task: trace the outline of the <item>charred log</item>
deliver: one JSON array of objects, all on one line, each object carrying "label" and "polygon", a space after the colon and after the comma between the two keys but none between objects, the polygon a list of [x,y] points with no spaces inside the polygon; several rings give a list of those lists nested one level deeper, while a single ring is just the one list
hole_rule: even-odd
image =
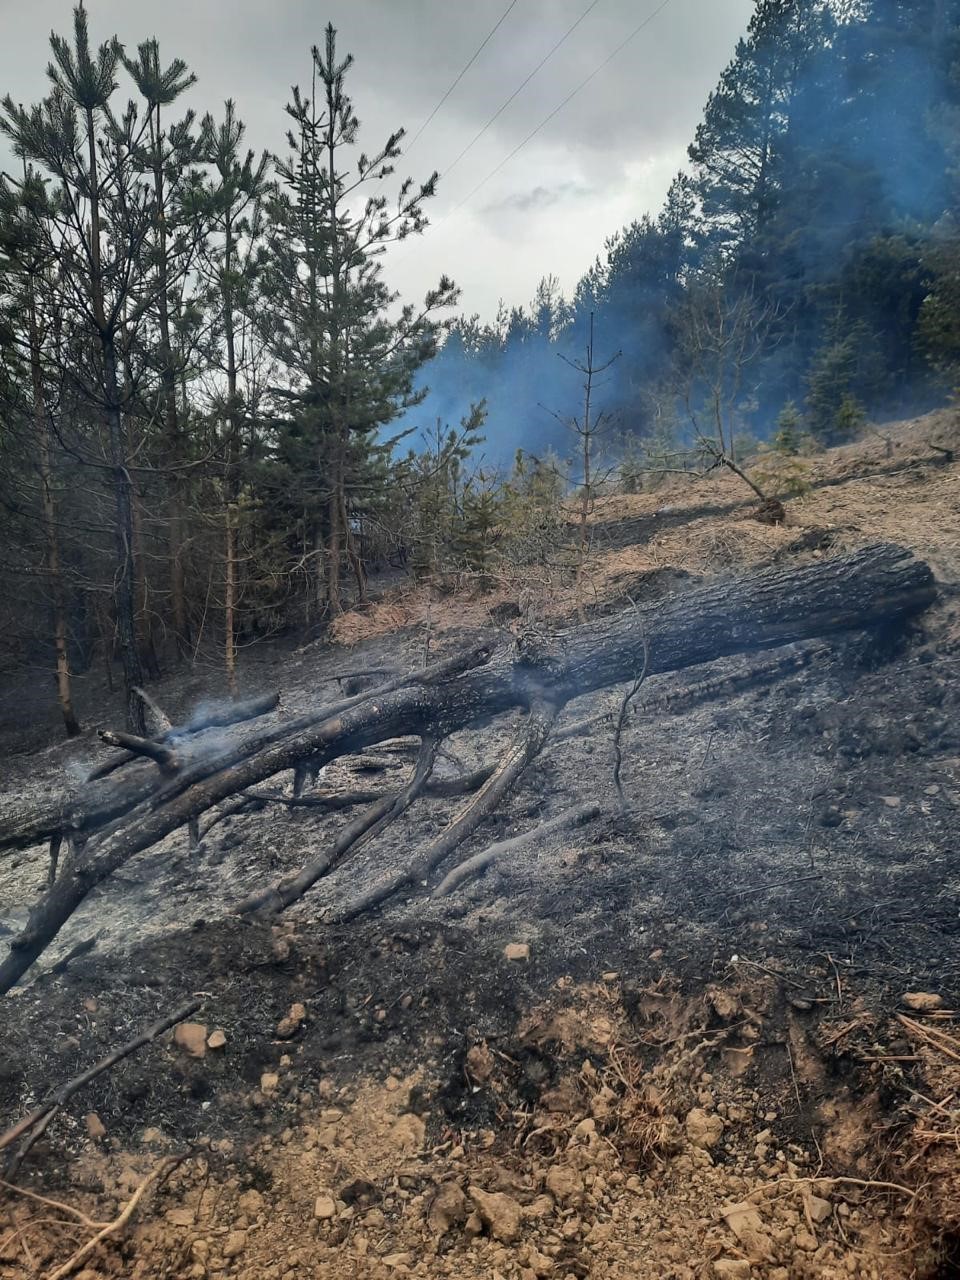
[{"label": "charred log", "polygon": [[[748,651],[772,648],[804,639],[868,628],[915,614],[933,602],[936,592],[930,568],[900,547],[883,545],[797,568],[764,570],[731,582],[718,581],[662,603],[568,631],[554,648],[563,658],[540,668],[521,661],[509,646],[483,667],[484,650],[461,655],[338,705],[322,718],[319,714],[231,740],[219,753],[205,753],[183,764],[175,779],[160,780],[152,769],[153,783],[133,803],[127,795],[119,812],[93,836],[68,869],[38,902],[0,967],[0,992],[7,991],[32,964],[91,890],[137,854],[207,810],[309,757],[327,762],[390,739],[411,736],[435,740],[516,707],[532,707],[528,730],[471,804],[412,865],[403,883],[425,879],[497,803],[528,761],[542,748],[558,709],[577,696],[634,678],[646,649],[648,677]],[[390,895],[379,891],[361,894],[346,912],[353,915]]]}]

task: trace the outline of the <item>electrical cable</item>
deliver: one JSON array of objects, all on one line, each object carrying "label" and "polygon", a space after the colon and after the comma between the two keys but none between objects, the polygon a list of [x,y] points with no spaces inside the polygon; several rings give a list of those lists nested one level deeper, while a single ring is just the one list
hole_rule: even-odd
[{"label": "electrical cable", "polygon": [[526,146],[575,97],[615,58],[625,49],[637,35],[668,7],[672,0],[664,0],[612,51],[610,55],[587,76],[492,170],[459,202],[441,220],[445,221],[466,204],[470,200]]},{"label": "electrical cable", "polygon": [[405,149],[405,155],[408,154],[451,95],[518,2],[518,0],[511,0],[504,12],[438,102]]},{"label": "electrical cable", "polygon": [[441,176],[445,179],[516,98],[568,39],[601,0],[593,0],[586,9],[567,30],[506,100],[502,104],[467,145],[463,149],[447,168],[443,170]]}]

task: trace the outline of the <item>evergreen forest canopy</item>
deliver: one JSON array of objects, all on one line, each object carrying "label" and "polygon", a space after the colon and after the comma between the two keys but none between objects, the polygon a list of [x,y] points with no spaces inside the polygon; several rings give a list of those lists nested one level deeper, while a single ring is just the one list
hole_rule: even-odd
[{"label": "evergreen forest canopy", "polygon": [[[459,295],[446,276],[418,303],[399,306],[380,269],[388,245],[423,231],[438,175],[419,185],[395,172],[404,137],[364,138],[349,93],[351,63],[330,27],[304,67],[307,90],[294,90],[274,156],[249,151],[235,103],[200,119],[182,104],[195,78],[148,39],[132,54],[113,39],[92,43],[82,4],[69,37],[52,36],[47,98],[33,107],[3,99],[0,122],[20,165],[0,182],[0,451],[4,665],[55,672],[66,731],[77,732],[70,676],[119,661],[132,729],[143,731],[144,702],[134,691],[167,661],[217,655],[236,690],[238,645],[291,626],[316,629],[364,594],[371,564],[394,564],[426,577],[455,563],[484,580],[506,528],[517,560],[550,537],[560,494],[573,482],[587,505],[594,431],[635,480],[706,440],[712,459],[735,463],[745,436],[775,437],[785,452],[841,439],[869,416],[899,415],[943,400],[960,366],[960,231],[955,216],[960,78],[960,0],[762,0],[713,95],[662,210],[614,234],[569,301],[549,276],[528,308],[503,309],[493,324],[449,317]],[[584,435],[583,378],[592,384],[594,415]],[[575,453],[567,469],[550,456]]]}]

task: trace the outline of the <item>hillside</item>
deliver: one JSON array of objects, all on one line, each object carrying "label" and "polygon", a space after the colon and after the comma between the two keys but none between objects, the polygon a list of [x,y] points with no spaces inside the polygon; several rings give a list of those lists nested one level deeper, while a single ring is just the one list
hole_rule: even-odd
[{"label": "hillside", "polygon": [[[193,851],[180,830],[136,857],[88,897],[38,965],[4,1002],[0,1114],[12,1124],[46,1093],[193,996],[202,1003],[186,1025],[126,1058],[64,1103],[0,1198],[0,1278],[49,1275],[119,1212],[164,1157],[186,1157],[147,1193],[132,1226],[75,1263],[80,1277],[256,1277],[550,1277],[928,1278],[957,1274],[960,939],[954,847],[960,801],[960,617],[960,433],[956,411],[946,409],[816,455],[781,527],[756,522],[753,498],[732,473],[665,480],[654,492],[600,497],[592,514],[585,611],[591,616],[678,599],[704,582],[739,584],[750,569],[823,563],[876,542],[898,542],[933,567],[938,600],[904,627],[795,644],[646,679],[635,698],[622,735],[624,811],[613,786],[612,732],[623,685],[570,701],[543,752],[467,845],[470,853],[587,801],[601,806],[599,818],[528,843],[444,897],[414,887],[347,925],[335,919],[360,886],[392,872],[436,835],[460,802],[430,796],[273,921],[230,914],[240,897],[299,866],[353,816],[280,802],[222,819]],[[517,582],[452,596],[403,585],[338,621],[333,639],[291,652],[264,645],[246,660],[248,693],[282,690],[276,724],[305,712],[356,671],[413,669],[479,640],[512,645]],[[68,743],[15,726],[3,772],[2,826],[109,756],[92,730],[117,724],[121,701],[101,689],[91,729]],[[327,794],[390,792],[411,773],[410,740],[381,743],[327,766],[318,785]],[[0,932],[21,930],[46,874],[47,848],[0,852]],[[451,734],[437,776],[475,769],[510,743],[511,716]],[[573,621],[584,593],[528,574],[548,629]],[[216,691],[177,677],[150,688],[177,720]]]}]

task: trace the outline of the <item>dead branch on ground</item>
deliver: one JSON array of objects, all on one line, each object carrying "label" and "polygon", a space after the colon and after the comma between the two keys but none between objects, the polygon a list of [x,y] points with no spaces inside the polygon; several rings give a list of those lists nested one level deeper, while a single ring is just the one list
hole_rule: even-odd
[{"label": "dead branch on ground", "polygon": [[494,862],[512,854],[538,840],[568,827],[581,825],[599,816],[602,811],[599,804],[589,803],[573,808],[523,833],[493,844],[454,867],[435,888],[432,894],[433,898],[445,897],[468,880],[479,874]]},{"label": "dead branch on ground", "polygon": [[28,1152],[59,1110],[85,1085],[196,1012],[201,1006],[200,999],[192,999],[173,1013],[154,1023],[138,1036],[115,1049],[92,1066],[59,1087],[43,1104],[0,1135],[0,1151],[4,1150],[22,1138],[26,1139],[8,1165],[7,1178],[12,1177]]}]

